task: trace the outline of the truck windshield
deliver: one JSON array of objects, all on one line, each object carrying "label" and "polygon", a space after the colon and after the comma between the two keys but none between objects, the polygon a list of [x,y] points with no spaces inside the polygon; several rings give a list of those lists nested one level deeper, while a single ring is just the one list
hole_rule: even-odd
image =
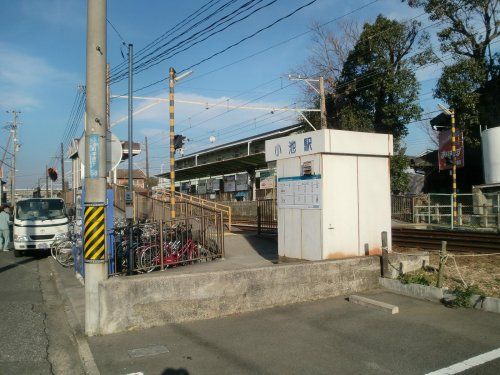
[{"label": "truck windshield", "polygon": [[66,217],[64,203],[62,200],[56,199],[29,199],[27,200],[19,201],[16,205],[16,218],[19,220],[46,220],[61,219]]}]

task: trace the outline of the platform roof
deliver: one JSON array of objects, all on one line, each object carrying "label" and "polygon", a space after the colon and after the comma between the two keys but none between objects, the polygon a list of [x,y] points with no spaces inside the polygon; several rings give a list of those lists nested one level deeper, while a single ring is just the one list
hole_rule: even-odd
[{"label": "platform roof", "polygon": [[[214,175],[222,175],[248,171],[267,167],[264,149],[257,152],[207,163],[194,165],[189,167],[176,169],[176,180],[179,181],[207,177]],[[176,164],[180,161],[191,160],[195,160],[198,156],[213,153],[217,153],[226,151],[232,148],[240,146],[244,144],[271,139],[288,135],[303,128],[302,123],[289,126],[238,140],[221,145],[208,148],[185,156],[176,160]],[[156,177],[169,178],[170,174],[167,172],[162,174],[157,175]]]}]

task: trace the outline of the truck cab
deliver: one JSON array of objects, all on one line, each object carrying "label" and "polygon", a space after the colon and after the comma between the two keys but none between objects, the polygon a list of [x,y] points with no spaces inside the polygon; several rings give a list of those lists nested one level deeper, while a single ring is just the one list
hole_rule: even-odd
[{"label": "truck cab", "polygon": [[14,214],[14,224],[13,233],[14,251],[16,257],[23,255],[26,251],[35,252],[41,252],[51,248],[54,241],[67,239],[68,235],[68,226],[69,222],[64,201],[59,198],[30,198],[21,200],[16,203]]}]

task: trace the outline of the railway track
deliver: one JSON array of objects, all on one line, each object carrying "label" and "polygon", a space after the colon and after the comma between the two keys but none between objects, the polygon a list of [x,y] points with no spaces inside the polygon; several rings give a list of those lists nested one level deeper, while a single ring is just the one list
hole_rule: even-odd
[{"label": "railway track", "polygon": [[465,232],[459,231],[433,230],[408,228],[392,228],[392,244],[407,247],[415,247],[425,249],[440,249],[441,245],[441,241],[447,241],[447,249],[452,251],[463,252],[488,253],[500,253],[500,234],[492,233]]}]

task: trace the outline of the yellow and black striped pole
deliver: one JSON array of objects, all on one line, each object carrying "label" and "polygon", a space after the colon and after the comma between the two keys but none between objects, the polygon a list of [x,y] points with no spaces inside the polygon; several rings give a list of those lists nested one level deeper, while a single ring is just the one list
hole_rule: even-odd
[{"label": "yellow and black striped pole", "polygon": [[171,218],[175,219],[176,214],[175,209],[175,147],[174,142],[175,138],[174,119],[174,98],[175,72],[174,68],[171,67],[169,71],[169,110],[170,118],[169,122],[170,136],[170,206]]},{"label": "yellow and black striped pole", "polygon": [[106,225],[105,218],[105,206],[86,206],[84,213],[84,258],[86,263],[99,263],[105,261],[105,240],[106,236],[105,225]]},{"label": "yellow and black striped pole", "polygon": [[453,207],[452,209],[453,215],[452,219],[454,227],[457,223],[458,216],[457,205],[457,191],[456,176],[457,167],[456,146],[456,131],[455,118],[455,114],[454,110],[450,110],[451,124],[451,132],[452,154],[452,201]]}]

